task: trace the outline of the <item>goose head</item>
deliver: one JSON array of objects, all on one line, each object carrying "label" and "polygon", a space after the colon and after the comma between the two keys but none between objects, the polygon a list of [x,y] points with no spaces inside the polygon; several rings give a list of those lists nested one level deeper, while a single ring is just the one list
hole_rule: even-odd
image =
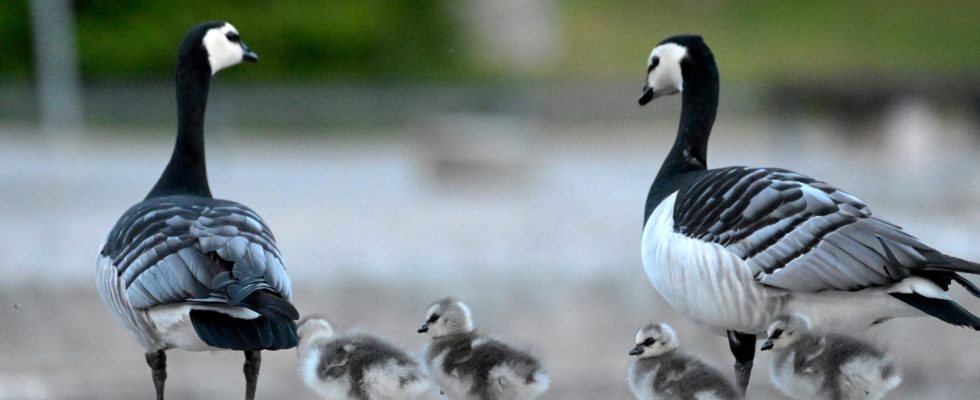
[{"label": "goose head", "polygon": [[258,56],[242,40],[237,30],[232,24],[222,21],[211,21],[200,24],[190,30],[183,43],[180,52],[180,59],[199,59],[207,62],[202,64],[206,64],[212,75],[223,69],[236,65],[245,61],[250,62],[258,62]]},{"label": "goose head", "polygon": [[811,327],[809,319],[803,315],[794,313],[780,316],[774,319],[767,331],[767,338],[760,350],[780,349],[784,348],[795,342],[804,333],[810,330]]},{"label": "goose head", "polygon": [[655,98],[677,94],[684,92],[685,78],[689,79],[697,72],[699,67],[714,66],[714,60],[709,49],[700,36],[692,35],[681,35],[667,38],[655,46],[648,57],[646,82],[639,103],[642,107]]},{"label": "goose head", "polygon": [[676,350],[679,346],[679,342],[675,332],[668,324],[651,324],[639,330],[636,334],[636,343],[629,355],[642,358],[659,356]]},{"label": "goose head", "polygon": [[425,333],[436,338],[455,334],[466,333],[473,331],[473,323],[471,313],[467,305],[461,301],[450,298],[446,298],[435,303],[430,306],[426,314],[426,318],[423,324],[418,330],[419,333]]}]

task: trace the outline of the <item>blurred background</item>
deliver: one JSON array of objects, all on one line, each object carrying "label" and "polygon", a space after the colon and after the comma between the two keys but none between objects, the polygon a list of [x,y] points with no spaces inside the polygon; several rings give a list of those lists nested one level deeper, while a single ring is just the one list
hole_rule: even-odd
[{"label": "blurred background", "polygon": [[[170,156],[176,122],[172,77],[177,45],[191,26],[208,19],[230,20],[262,61],[221,72],[212,83],[206,130],[211,187],[216,196],[242,201],[260,213],[275,231],[293,280],[299,309],[328,315],[338,327],[367,329],[408,348],[419,349],[426,341],[415,332],[430,301],[451,294],[469,301],[481,329],[522,344],[545,359],[554,382],[545,399],[628,399],[625,377],[635,330],[653,319],[674,324],[686,349],[730,374],[732,361],[725,338],[702,331],[672,311],[647,283],[638,254],[645,195],[677,129],[679,97],[664,98],[640,109],[637,104],[651,47],[676,33],[701,33],[716,55],[722,78],[721,105],[710,149],[709,163],[784,167],[828,181],[864,199],[881,215],[942,251],[980,261],[980,3],[973,1],[780,1],[499,0],[219,1],[200,2],[59,0],[3,0],[0,9],[0,399],[149,399],[154,389],[141,352],[98,301],[93,274],[98,244],[120,214],[146,195]],[[893,353],[906,377],[892,398],[976,398],[980,336],[926,318],[889,322],[864,334]],[[240,354],[170,352],[168,399],[237,398],[244,393]],[[312,398],[297,378],[295,352],[266,353],[259,385],[259,398]],[[778,399],[767,378],[768,353],[759,353],[749,398]],[[952,295],[976,313],[980,304],[957,288]]]}]

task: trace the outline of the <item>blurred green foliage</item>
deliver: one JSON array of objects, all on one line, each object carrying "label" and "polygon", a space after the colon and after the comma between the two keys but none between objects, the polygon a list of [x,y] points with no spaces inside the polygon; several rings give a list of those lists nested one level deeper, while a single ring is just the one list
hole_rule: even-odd
[{"label": "blurred green foliage", "polygon": [[810,0],[698,0],[676,1],[622,0],[566,0],[561,2],[564,38],[568,44],[567,58],[556,73],[566,77],[635,76],[641,80],[650,49],[663,38],[680,33],[701,33],[715,54],[725,79],[753,81],[815,79],[877,75],[907,77],[922,74],[932,77],[976,77],[980,71],[980,1],[974,0],[847,0],[814,1]]},{"label": "blurred green foliage", "polygon": [[[980,71],[980,0],[893,1],[727,0],[652,1],[648,0],[553,0],[560,32],[558,57],[531,78],[560,79],[641,79],[648,50],[662,38],[679,33],[702,33],[716,54],[725,79],[748,81],[818,79],[875,75],[903,78],[918,75],[975,78]],[[252,1],[75,0],[81,66],[84,79],[165,79],[171,75],[177,45],[189,27],[209,19],[226,19],[238,27],[244,40],[261,56],[261,67],[248,69],[249,80],[442,81],[471,80],[497,76],[504,79],[525,78],[514,71],[491,71],[473,60],[477,50],[460,15],[468,3],[448,0],[336,0]],[[4,51],[0,61],[0,78],[30,78],[32,62],[28,0],[0,0],[0,42]]]},{"label": "blurred green foliage", "polygon": [[[82,75],[89,80],[169,77],[172,73],[177,47],[187,30],[199,22],[218,19],[229,21],[238,28],[244,41],[260,55],[261,67],[248,70],[250,79],[332,79],[357,80],[364,79],[421,80],[456,76],[460,61],[459,54],[447,52],[457,39],[445,0],[356,0],[332,1],[298,0],[289,1],[257,0],[162,1],[158,0],[75,0],[74,4]],[[30,29],[26,0],[3,0],[5,10],[1,12],[0,38],[15,41],[18,50],[12,59],[0,65],[0,73],[22,74],[30,70]]]},{"label": "blurred green foliage", "polygon": [[5,76],[10,76],[23,78],[30,75],[32,63],[32,46],[29,21],[29,10],[27,0],[2,0],[0,4],[0,80]]}]

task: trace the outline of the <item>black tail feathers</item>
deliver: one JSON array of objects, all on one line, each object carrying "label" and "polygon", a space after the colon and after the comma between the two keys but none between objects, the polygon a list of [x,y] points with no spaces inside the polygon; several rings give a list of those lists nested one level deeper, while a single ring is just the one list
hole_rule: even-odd
[{"label": "black tail feathers", "polygon": [[299,319],[299,313],[289,301],[273,293],[263,290],[257,290],[245,297],[239,304],[258,313],[258,317],[251,319],[240,319],[221,312],[209,310],[192,310],[190,315],[193,326],[199,337],[208,345],[220,348],[248,351],[253,350],[277,350],[295,347],[298,342],[295,320]]},{"label": "black tail feathers", "polygon": [[272,321],[283,322],[291,322],[299,319],[299,312],[289,301],[277,295],[264,290],[259,290],[250,294],[241,301],[241,304],[267,318]]},{"label": "black tail feathers", "polygon": [[980,264],[944,254],[934,250],[930,251],[924,251],[922,252],[926,259],[927,264],[931,267],[936,267],[936,269],[974,274],[980,274]]},{"label": "black tail feathers", "polygon": [[296,347],[298,341],[295,324],[293,320],[278,321],[262,316],[252,319],[238,319],[223,313],[207,310],[192,310],[189,317],[198,336],[208,345],[219,348],[244,351],[267,350],[278,350]]},{"label": "black tail feathers", "polygon": [[980,289],[970,281],[964,277],[958,274],[953,273],[951,278],[960,285],[971,294],[975,297],[980,298]]},{"label": "black tail feathers", "polygon": [[[891,293],[890,295],[919,310],[927,314],[953,325],[967,327],[980,331],[980,317],[978,317],[951,300],[939,299],[927,297],[912,293]],[[962,283],[958,279],[957,282]]]}]

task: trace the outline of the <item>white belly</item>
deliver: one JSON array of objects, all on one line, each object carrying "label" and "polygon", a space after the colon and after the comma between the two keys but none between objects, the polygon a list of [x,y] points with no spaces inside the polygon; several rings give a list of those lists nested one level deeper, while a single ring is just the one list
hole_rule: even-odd
[{"label": "white belly", "polygon": [[841,374],[840,384],[843,392],[848,394],[847,398],[855,400],[878,400],[901,383],[902,379],[895,373],[885,377],[883,373],[886,367],[894,368],[889,360],[875,357],[857,357],[840,366]]},{"label": "white belly", "polygon": [[659,394],[653,391],[652,379],[659,370],[659,365],[650,371],[641,372],[636,362],[632,362],[628,371],[627,382],[636,400],[662,400]]},{"label": "white belly", "polygon": [[369,369],[364,373],[363,384],[368,398],[374,400],[410,400],[418,398],[428,389],[428,382],[424,379],[418,379],[402,384],[403,379],[419,376],[421,372],[415,367],[400,365],[392,359],[387,362]]},{"label": "white belly", "polygon": [[300,362],[300,374],[304,383],[322,399],[348,399],[351,388],[349,378],[346,374],[338,378],[330,377],[323,379],[318,375],[317,371],[320,364],[321,353],[319,347],[313,346],[302,358]]},{"label": "white belly", "polygon": [[214,351],[223,349],[210,346],[200,339],[191,321],[190,314],[191,310],[208,310],[223,313],[239,319],[253,319],[259,317],[258,313],[245,308],[220,305],[211,305],[184,303],[177,303],[154,307],[145,311],[146,314],[152,322],[157,334],[169,348],[177,348],[188,351]]},{"label": "white belly", "polygon": [[770,364],[770,378],[776,388],[783,394],[795,399],[823,399],[827,397],[818,397],[822,387],[824,386],[824,377],[814,372],[803,375],[797,373],[794,368],[796,353],[787,355],[786,359],[780,364],[774,356]]},{"label": "white belly", "polygon": [[506,365],[499,365],[489,370],[489,379],[491,383],[490,390],[494,398],[500,399],[517,400],[528,400],[535,399],[548,389],[549,379],[545,374],[540,372],[535,374],[534,381],[530,383],[526,382],[525,377],[518,374],[513,369]]},{"label": "white belly", "polygon": [[740,259],[720,245],[691,238],[674,232],[673,211],[676,197],[675,193],[664,199],[652,213],[646,224],[642,238],[641,255],[646,274],[656,289],[674,309],[706,328],[716,331],[734,330],[747,333],[761,333],[782,303],[783,292],[768,288],[755,281],[748,266]]},{"label": "white belly", "polygon": [[449,375],[444,370],[443,365],[445,357],[448,355],[449,351],[447,350],[435,356],[430,365],[431,374],[443,395],[450,400],[467,400],[471,398],[470,394],[472,388],[473,382],[466,377]]}]

